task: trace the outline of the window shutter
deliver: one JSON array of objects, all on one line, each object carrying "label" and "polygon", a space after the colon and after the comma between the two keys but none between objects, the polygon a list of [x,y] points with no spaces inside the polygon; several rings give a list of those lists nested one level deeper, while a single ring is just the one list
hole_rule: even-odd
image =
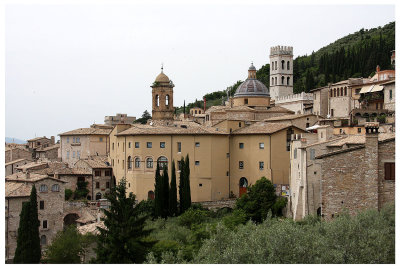
[{"label": "window shutter", "polygon": [[395,180],[395,163],[391,163],[390,165],[391,169],[390,168],[391,172],[391,180]]}]

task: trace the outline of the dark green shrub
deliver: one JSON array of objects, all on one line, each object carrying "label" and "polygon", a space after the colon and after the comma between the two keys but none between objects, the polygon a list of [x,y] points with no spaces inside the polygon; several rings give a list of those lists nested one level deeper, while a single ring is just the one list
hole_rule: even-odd
[{"label": "dark green shrub", "polygon": [[72,197],[73,193],[74,192],[70,189],[65,189],[65,199],[66,201],[70,199]]},{"label": "dark green shrub", "polygon": [[183,213],[183,214],[178,217],[178,224],[189,228],[194,224],[199,224],[206,221],[210,216],[210,212],[203,209],[198,209],[190,208]]},{"label": "dark green shrub", "polygon": [[285,197],[278,197],[276,201],[272,207],[272,212],[274,216],[283,216],[283,212],[282,212],[285,207],[286,207],[287,203],[287,198]]}]

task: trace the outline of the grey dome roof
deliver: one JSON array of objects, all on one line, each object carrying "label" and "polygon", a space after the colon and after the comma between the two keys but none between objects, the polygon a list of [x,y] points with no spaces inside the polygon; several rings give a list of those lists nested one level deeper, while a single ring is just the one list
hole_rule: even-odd
[{"label": "grey dome roof", "polygon": [[251,65],[249,68],[249,70],[256,70],[255,66],[254,66],[252,62]]},{"label": "grey dome roof", "polygon": [[234,95],[234,97],[245,96],[262,96],[269,97],[270,95],[269,90],[263,83],[256,79],[251,78],[247,78],[242,84],[240,84],[236,91]]}]

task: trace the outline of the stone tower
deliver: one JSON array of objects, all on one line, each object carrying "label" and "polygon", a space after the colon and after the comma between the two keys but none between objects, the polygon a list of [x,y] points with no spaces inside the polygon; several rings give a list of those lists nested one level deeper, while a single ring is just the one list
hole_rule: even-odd
[{"label": "stone tower", "polygon": [[174,84],[170,80],[163,72],[163,66],[161,72],[156,78],[152,86],[152,120],[173,120],[174,113],[173,98],[173,90]]},{"label": "stone tower", "polygon": [[293,93],[293,47],[287,46],[276,46],[270,48],[270,93],[271,99],[276,99],[276,97],[280,97],[294,94]]}]

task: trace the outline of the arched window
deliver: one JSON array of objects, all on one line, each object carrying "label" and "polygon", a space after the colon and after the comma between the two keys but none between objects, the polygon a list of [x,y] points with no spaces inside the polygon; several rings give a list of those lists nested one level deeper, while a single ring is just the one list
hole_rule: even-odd
[{"label": "arched window", "polygon": [[146,167],[149,168],[153,168],[153,159],[151,158],[147,158],[146,161]]},{"label": "arched window", "polygon": [[168,159],[166,157],[162,156],[158,158],[157,161],[158,164],[160,169],[162,169],[165,167],[163,166],[168,166]]},{"label": "arched window", "polygon": [[330,89],[330,97],[333,97],[333,89]]},{"label": "arched window", "polygon": [[345,87],[344,90],[344,95],[347,96],[347,87]]},{"label": "arched window", "polygon": [[127,163],[128,169],[132,169],[132,160],[131,156],[128,156]]},{"label": "arched window", "polygon": [[277,77],[275,77],[275,85],[277,85]]},{"label": "arched window", "polygon": [[334,97],[336,97],[336,87],[334,90]]},{"label": "arched window", "polygon": [[277,70],[277,61],[275,61],[275,70]]},{"label": "arched window", "polygon": [[290,70],[290,61],[287,61],[287,70]]},{"label": "arched window", "polygon": [[140,159],[141,158],[137,157],[135,159],[135,168],[140,168]]},{"label": "arched window", "polygon": [[155,193],[154,192],[150,190],[148,193],[148,200],[154,200],[155,198]]},{"label": "arched window", "polygon": [[274,85],[274,79],[272,77],[271,81],[271,85]]},{"label": "arched window", "polygon": [[283,75],[281,78],[281,85],[284,85],[284,81],[285,79]]},{"label": "arched window", "polygon": [[283,71],[285,67],[285,61],[283,60],[281,61],[282,69]]},{"label": "arched window", "polygon": [[40,237],[40,241],[41,245],[46,245],[47,243],[47,239],[45,235],[43,235]]},{"label": "arched window", "polygon": [[47,192],[48,190],[48,189],[47,185],[43,184],[41,186],[40,184],[39,191],[42,192]]},{"label": "arched window", "polygon": [[166,103],[165,103],[167,107],[169,104],[169,96],[167,93],[166,98]]},{"label": "arched window", "polygon": [[287,77],[287,85],[290,85],[290,77]]},{"label": "arched window", "polygon": [[101,193],[100,192],[96,194],[96,200],[100,200],[102,197]]},{"label": "arched window", "polygon": [[157,108],[159,105],[159,95],[156,95],[155,97],[155,101]]},{"label": "arched window", "polygon": [[341,88],[341,96],[343,96],[343,92],[344,94],[343,89],[343,88]]},{"label": "arched window", "polygon": [[59,185],[57,184],[52,185],[52,188],[51,188],[53,192],[59,192],[60,190]]}]

